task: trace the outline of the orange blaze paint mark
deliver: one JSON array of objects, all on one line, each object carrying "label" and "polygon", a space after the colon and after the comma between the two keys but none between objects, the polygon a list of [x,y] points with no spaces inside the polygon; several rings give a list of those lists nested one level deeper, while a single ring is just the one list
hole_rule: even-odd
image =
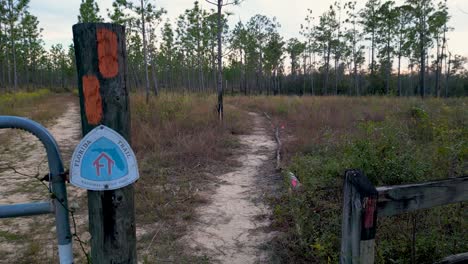
[{"label": "orange blaze paint mark", "polygon": [[86,116],[89,124],[94,125],[98,125],[102,118],[103,113],[102,104],[102,99],[100,93],[100,87],[99,80],[93,75],[87,75],[82,77],[83,89],[85,109]]},{"label": "orange blaze paint mark", "polygon": [[98,55],[98,59],[99,69],[102,76],[106,78],[110,78],[115,77],[118,73],[119,69],[118,65],[117,52],[118,49],[117,44],[117,35],[110,30],[106,29],[97,29],[97,37]]}]

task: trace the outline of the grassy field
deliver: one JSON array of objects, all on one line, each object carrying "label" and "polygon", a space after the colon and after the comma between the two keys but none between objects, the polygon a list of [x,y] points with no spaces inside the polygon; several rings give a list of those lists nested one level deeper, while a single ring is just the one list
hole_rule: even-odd
[{"label": "grassy field", "polygon": [[[282,198],[274,201],[276,226],[285,232],[285,236],[276,240],[274,246],[280,260],[297,263],[338,263],[341,225],[341,199],[344,170],[351,168],[362,169],[376,186],[419,182],[437,179],[467,175],[468,167],[468,111],[466,99],[431,99],[371,97],[358,98],[338,97],[251,97],[229,97],[228,102],[250,110],[269,113],[281,128],[285,161],[283,165],[296,174],[304,187],[301,193],[289,197],[285,191]],[[430,263],[444,256],[468,251],[468,216],[465,203],[416,212],[390,218],[379,218],[377,238],[376,263]],[[414,232],[416,239],[412,240]]]},{"label": "grassy field", "polygon": [[[0,94],[0,115],[7,115],[24,116],[41,123],[44,123],[50,121],[61,113],[66,109],[66,105],[70,98],[69,96],[64,96],[60,94],[55,94],[46,89],[41,89],[34,92],[23,92]],[[64,98],[69,99],[64,101]]]},{"label": "grassy field", "polygon": [[[193,222],[196,208],[206,202],[217,181],[215,176],[237,165],[232,159],[233,151],[240,146],[235,136],[249,133],[252,123],[245,111],[266,112],[281,129],[283,167],[293,171],[299,178],[304,188],[293,196],[288,196],[286,180],[282,193],[272,195],[271,204],[274,210],[273,228],[283,233],[271,243],[275,253],[273,258],[279,263],[336,263],[339,256],[342,182],[344,170],[351,168],[361,168],[375,185],[401,184],[467,175],[468,165],[468,111],[466,99],[433,99],[370,97],[355,98],[339,97],[226,97],[225,120],[222,124],[218,123],[215,106],[216,96],[165,94],[146,103],[144,96],[136,94],[131,96],[132,145],[138,157],[141,177],[136,186],[136,208],[139,241],[138,245],[139,259],[145,263],[165,262],[182,263],[205,263],[210,261],[206,256],[193,256],[180,240]],[[428,263],[447,255],[468,251],[468,219],[466,203],[462,203],[379,220],[377,238],[377,263]],[[63,96],[44,91],[0,96],[0,114],[24,115],[42,122],[52,122],[64,109]]]}]

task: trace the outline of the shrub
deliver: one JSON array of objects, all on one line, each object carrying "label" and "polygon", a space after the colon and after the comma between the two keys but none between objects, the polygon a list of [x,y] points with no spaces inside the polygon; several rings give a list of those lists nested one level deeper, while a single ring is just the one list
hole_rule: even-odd
[{"label": "shrub", "polygon": [[[282,262],[299,263],[339,263],[341,226],[342,180],[345,169],[355,168],[363,170],[376,186],[413,183],[456,176],[467,175],[468,165],[468,111],[465,105],[466,98],[445,100],[432,99],[369,97],[358,98],[336,97],[305,97],[291,105],[292,98],[278,97],[273,100],[257,98],[254,106],[238,97],[236,102],[270,113],[277,124],[287,124],[282,136],[288,169],[294,172],[303,185],[303,190],[291,196],[284,192],[275,207],[275,226],[283,229],[287,234],[274,242],[275,252]],[[467,225],[462,203],[388,218],[379,219],[377,237],[376,257],[377,263],[410,263],[413,253],[416,263],[429,263],[448,255],[468,251],[468,240],[464,231]],[[412,232],[416,232],[415,252],[412,253]]]}]

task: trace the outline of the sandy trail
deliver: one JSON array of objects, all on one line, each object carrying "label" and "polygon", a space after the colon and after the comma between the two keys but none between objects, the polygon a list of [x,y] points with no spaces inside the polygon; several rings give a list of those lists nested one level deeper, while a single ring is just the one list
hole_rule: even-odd
[{"label": "sandy trail", "polygon": [[262,192],[258,186],[259,178],[269,175],[263,171],[266,166],[272,167],[272,158],[276,145],[264,127],[264,119],[256,113],[248,113],[254,120],[253,134],[238,136],[242,147],[236,158],[241,165],[234,171],[219,176],[220,182],[213,195],[209,198],[210,202],[198,210],[199,220],[195,226],[186,238],[191,248],[201,255],[205,255],[215,262],[226,263],[259,263],[267,262],[268,253],[261,250],[260,246],[269,241],[274,234],[266,231],[271,222],[268,217],[271,213],[269,208],[262,201]]},{"label": "sandy trail", "polygon": [[[10,169],[0,169],[0,178],[2,183],[0,187],[0,204],[20,203],[38,201],[45,201],[49,199],[47,188],[33,177],[38,173],[41,177],[48,172],[48,167],[45,150],[41,142],[32,134],[18,130],[12,130],[2,129],[0,136],[8,135],[7,144],[0,146],[0,168],[13,167],[23,175],[16,174]],[[56,258],[56,244],[54,219],[52,215],[39,216],[4,219],[0,219],[0,263],[10,263],[15,259],[23,259],[27,262],[30,257],[40,257],[40,259],[30,259],[30,261],[46,262]],[[69,158],[81,135],[79,108],[76,103],[69,103],[66,111],[56,119],[51,122],[47,127],[56,140],[60,148],[65,167],[68,167]],[[69,202],[75,201],[85,193],[83,191],[67,185]]]},{"label": "sandy trail", "polygon": [[[0,188],[0,204],[27,202],[47,198],[47,191],[43,185],[33,178],[38,172],[41,177],[48,172],[48,168],[45,150],[42,144],[36,137],[29,133],[19,130],[13,130],[14,134],[7,145],[0,147],[0,152],[1,156],[0,163],[0,167],[13,167],[19,172],[26,175],[15,174],[12,170],[8,169],[0,173],[0,177],[2,181]],[[64,161],[64,166],[68,167],[68,159],[72,150],[79,140],[80,132],[80,119],[78,105],[71,103],[67,109],[67,111],[54,121],[52,126],[47,127],[59,145]]]}]

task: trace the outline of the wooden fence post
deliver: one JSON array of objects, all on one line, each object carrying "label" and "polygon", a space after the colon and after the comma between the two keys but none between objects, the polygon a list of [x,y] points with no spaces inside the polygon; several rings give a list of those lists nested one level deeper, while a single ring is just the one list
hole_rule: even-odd
[{"label": "wooden fence post", "polygon": [[377,211],[377,203],[378,193],[376,189],[364,174],[358,170],[348,170],[345,174],[343,197],[342,228],[342,235],[341,246],[340,263],[345,264],[351,263],[368,264],[374,263],[374,242],[376,229]]},{"label": "wooden fence post", "polygon": [[[79,90],[83,136],[98,125],[102,124],[111,128],[123,136],[130,143],[130,118],[128,90],[126,86],[126,63],[125,28],[119,25],[104,23],[82,23],[73,26],[73,32]],[[88,191],[89,229],[91,236],[91,262],[96,263],[137,263],[136,250],[136,236],[134,198],[134,191],[133,184],[120,189],[109,191]]]}]

